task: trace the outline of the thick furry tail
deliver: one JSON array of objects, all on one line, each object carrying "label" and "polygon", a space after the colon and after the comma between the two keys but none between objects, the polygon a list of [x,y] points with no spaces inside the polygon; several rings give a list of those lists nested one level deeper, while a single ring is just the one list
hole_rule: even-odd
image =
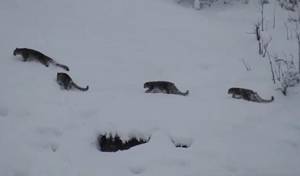
[{"label": "thick furry tail", "polygon": [[185,91],[187,92],[180,92],[179,90],[178,94],[180,95],[187,96],[189,94],[189,90]]},{"label": "thick furry tail", "polygon": [[74,83],[72,83],[74,87],[82,91],[87,91],[89,88],[89,86],[86,86],[86,88],[83,88],[79,86],[73,82]]},{"label": "thick furry tail", "polygon": [[273,102],[274,101],[274,97],[272,95],[271,98],[268,100],[263,99],[262,102],[264,102],[268,103],[269,102]]},{"label": "thick furry tail", "polygon": [[69,70],[68,66],[57,63],[55,63],[55,65],[62,68],[67,71],[69,71]]},{"label": "thick furry tail", "polygon": [[57,62],[51,58],[49,58],[51,63],[53,63],[55,66],[63,68],[64,70],[69,71],[70,70],[68,66],[61,64]]},{"label": "thick furry tail", "polygon": [[256,94],[256,98],[258,102],[267,103],[274,101],[274,97],[272,95],[270,99],[265,99],[261,98],[258,94]]}]

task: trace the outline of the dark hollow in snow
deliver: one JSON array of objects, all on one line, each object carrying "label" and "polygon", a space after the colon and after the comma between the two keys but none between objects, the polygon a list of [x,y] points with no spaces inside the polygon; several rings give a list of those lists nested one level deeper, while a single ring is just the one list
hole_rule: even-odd
[{"label": "dark hollow in snow", "polygon": [[184,144],[174,144],[176,148],[187,148],[191,146]]},{"label": "dark hollow in snow", "polygon": [[176,148],[189,148],[191,145],[191,143],[187,142],[187,143],[176,141],[173,139],[171,139],[172,142]]},{"label": "dark hollow in snow", "polygon": [[126,141],[122,141],[120,137],[118,135],[112,136],[111,134],[107,135],[106,134],[102,134],[98,136],[98,147],[100,151],[105,152],[115,152],[119,150],[127,150],[134,146],[146,143],[150,140],[150,137],[146,139],[137,138],[133,137]]}]

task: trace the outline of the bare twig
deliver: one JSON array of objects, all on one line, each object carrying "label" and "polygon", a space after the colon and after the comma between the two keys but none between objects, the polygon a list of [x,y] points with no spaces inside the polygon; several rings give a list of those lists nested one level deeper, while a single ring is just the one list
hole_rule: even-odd
[{"label": "bare twig", "polygon": [[276,83],[275,78],[275,76],[273,66],[271,59],[271,57],[268,51],[267,50],[267,54],[269,62],[272,75],[272,79],[274,84]]},{"label": "bare twig", "polygon": [[251,67],[247,64],[245,60],[243,58],[241,59],[243,64],[246,69],[246,71],[251,71]]},{"label": "bare twig", "polygon": [[286,31],[286,35],[288,41],[289,39],[289,30],[288,25],[285,21],[284,24]]},{"label": "bare twig", "polygon": [[266,57],[265,56],[268,50],[268,47],[271,42],[272,38],[270,38],[267,42],[263,44],[263,48],[264,50],[262,56],[262,57]]}]

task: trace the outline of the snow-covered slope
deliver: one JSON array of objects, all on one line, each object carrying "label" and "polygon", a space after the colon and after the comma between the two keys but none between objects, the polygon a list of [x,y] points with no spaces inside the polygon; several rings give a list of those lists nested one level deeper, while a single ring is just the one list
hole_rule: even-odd
[{"label": "snow-covered slope", "polygon": [[[0,176],[65,176],[162,175],[167,176],[182,175],[193,176],[206,175],[215,176],[236,175],[251,176],[284,175],[295,176],[300,174],[300,131],[299,88],[291,89],[293,96],[283,97],[272,85],[268,62],[257,55],[257,44],[253,35],[249,34],[258,18],[258,7],[253,4],[210,8],[199,11],[180,6],[171,0],[108,0],[104,1],[90,0],[83,1],[77,0],[26,0],[1,0],[0,5],[0,78],[1,82],[0,97]],[[70,76],[81,86],[90,85],[90,90],[86,92],[60,90],[55,81],[56,73],[64,70],[51,66],[47,68],[36,62],[24,62],[11,54],[16,47],[34,48],[71,67]],[[149,143],[135,147],[129,150],[115,153],[103,153],[98,150],[96,144],[97,136],[103,132],[111,132],[118,133],[125,138],[130,135],[151,136]],[[190,95],[186,97],[161,94],[144,94],[143,83],[150,80],[165,80],[174,81],[181,91],[190,90]],[[238,86],[254,89],[264,97],[275,96],[275,102],[268,104],[261,104],[232,99],[227,94],[227,88]],[[186,149],[174,147],[172,140],[191,143],[191,147]],[[252,67],[252,71],[245,71],[243,60]]]}]

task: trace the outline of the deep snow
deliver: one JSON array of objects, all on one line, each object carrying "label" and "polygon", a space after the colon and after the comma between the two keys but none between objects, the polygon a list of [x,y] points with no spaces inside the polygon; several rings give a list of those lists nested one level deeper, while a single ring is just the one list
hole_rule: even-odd
[{"label": "deep snow", "polygon": [[[248,5],[218,6],[197,11],[177,4],[171,0],[108,0],[104,1],[90,0],[83,1],[77,0],[1,0],[0,5],[0,78],[1,82],[0,103],[0,176],[47,176],[150,175],[223,176],[227,175],[260,176],[283,175],[296,176],[300,174],[300,130],[299,87],[290,89],[289,96],[285,97],[272,85],[268,61],[258,56],[256,39],[251,33],[259,15],[258,7],[254,1]],[[63,70],[51,66],[47,68],[35,62],[22,62],[19,57],[15,57],[11,54],[16,47],[34,48],[71,67],[70,74],[79,85],[90,85],[90,90],[86,92],[60,90],[55,81],[56,72]],[[96,145],[97,135],[104,132],[119,133],[125,139],[133,134],[142,137],[152,136],[149,143],[135,147],[129,150],[113,153],[103,153],[98,150]],[[165,80],[174,81],[181,91],[190,90],[190,95],[186,97],[161,94],[144,94],[143,83],[150,80]],[[267,99],[274,94],[275,102],[268,104],[261,104],[232,99],[227,94],[227,88],[238,86],[254,89]],[[282,37],[273,38],[273,47],[276,52],[290,51],[295,53],[296,45]],[[274,34],[285,33],[282,21],[285,17],[278,7],[277,30]],[[190,148],[176,148],[171,140],[191,144]],[[245,70],[242,59],[251,67],[251,71]],[[267,13],[273,14],[272,3]]]}]

